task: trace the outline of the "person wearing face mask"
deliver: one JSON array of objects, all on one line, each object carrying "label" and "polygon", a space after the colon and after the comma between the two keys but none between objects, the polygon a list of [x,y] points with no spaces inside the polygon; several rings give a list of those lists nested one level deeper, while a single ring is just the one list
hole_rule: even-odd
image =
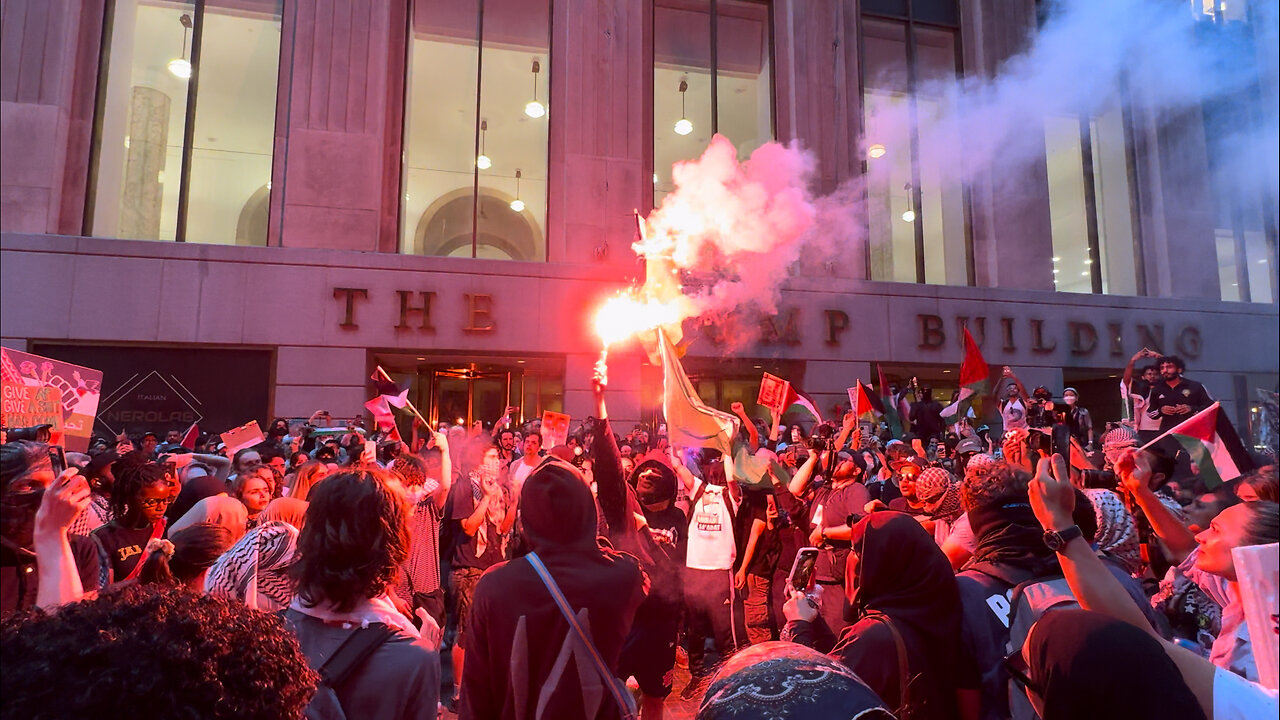
[{"label": "person wearing face mask", "polygon": [[1074,387],[1066,387],[1063,392],[1063,400],[1067,407],[1065,414],[1065,421],[1072,436],[1087,450],[1091,450],[1094,442],[1094,432],[1093,425],[1089,411],[1083,407],[1079,405],[1079,393]]},{"label": "person wearing face mask", "polygon": [[[54,548],[64,561],[69,554],[73,564],[63,563],[67,578],[78,576],[81,592],[91,594],[97,592],[100,565],[96,548],[91,540],[82,536],[67,534],[67,527],[48,522],[51,517],[48,511],[40,512],[42,505],[49,506],[72,491],[82,494],[81,507],[88,504],[88,487],[73,468],[55,478],[47,444],[17,440],[0,446],[0,617],[41,604],[45,608],[48,593],[57,589],[49,582],[61,579],[48,573],[59,569],[53,562],[37,562],[37,554],[48,559],[45,548]],[[40,585],[49,585],[43,594]],[[68,526],[74,515],[66,518]]]},{"label": "person wearing face mask", "polygon": [[[857,674],[888,706],[896,708],[898,717],[925,720],[955,718],[960,659],[961,607],[957,584],[951,566],[928,533],[910,516],[895,512],[877,512],[860,520],[851,530],[852,550],[848,555],[844,589],[850,623],[836,638],[824,623],[819,612],[802,591],[794,591],[784,608],[788,623],[783,638],[827,652]],[[823,593],[822,603],[842,599]]]},{"label": "person wearing face mask", "polygon": [[462,531],[454,533],[455,542],[451,555],[450,581],[453,589],[449,614],[457,618],[459,631],[452,651],[454,678],[462,678],[466,638],[467,620],[476,584],[485,570],[505,559],[510,532],[516,520],[516,499],[500,479],[501,466],[497,448],[486,434],[461,442],[465,445],[461,456],[463,477],[451,487],[447,502],[448,516]]}]

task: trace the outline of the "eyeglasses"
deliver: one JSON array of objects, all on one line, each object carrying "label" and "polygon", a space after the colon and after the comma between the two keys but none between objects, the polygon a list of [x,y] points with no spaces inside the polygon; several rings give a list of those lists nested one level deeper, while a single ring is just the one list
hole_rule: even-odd
[{"label": "eyeglasses", "polygon": [[172,503],[172,498],[167,496],[160,498],[148,498],[139,500],[139,504],[144,508],[149,508],[166,507]]},{"label": "eyeglasses", "polygon": [[1015,681],[1022,685],[1025,689],[1039,694],[1041,691],[1038,685],[1030,679],[1030,669],[1022,653],[1021,647],[1010,653],[1003,659],[1002,664],[1005,669]]}]

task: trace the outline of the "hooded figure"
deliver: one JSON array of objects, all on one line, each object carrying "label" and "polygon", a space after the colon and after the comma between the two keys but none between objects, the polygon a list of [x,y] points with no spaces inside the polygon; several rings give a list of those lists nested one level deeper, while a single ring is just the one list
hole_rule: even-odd
[{"label": "hooded figure", "polygon": [[[852,550],[847,562],[845,594],[849,602],[847,619],[851,621],[830,653],[852,670],[891,707],[898,708],[899,717],[915,720],[955,717],[955,693],[960,653],[961,615],[960,599],[951,564],[919,522],[905,513],[878,512],[864,518],[851,529]],[[897,638],[901,638],[904,656],[899,655]],[[905,679],[900,669],[904,663],[908,671]],[[815,639],[822,650],[822,638]]]},{"label": "hooded figure", "polygon": [[[527,557],[493,566],[477,583],[468,621],[466,662],[460,692],[459,716],[483,718],[610,718],[619,716],[613,697],[589,656],[585,655],[555,600]],[[646,594],[646,579],[634,557],[601,548],[596,541],[596,512],[594,500],[579,471],[568,463],[549,458],[527,478],[521,493],[521,516],[525,540],[543,563],[612,674],[617,671],[618,659],[635,613]]]}]

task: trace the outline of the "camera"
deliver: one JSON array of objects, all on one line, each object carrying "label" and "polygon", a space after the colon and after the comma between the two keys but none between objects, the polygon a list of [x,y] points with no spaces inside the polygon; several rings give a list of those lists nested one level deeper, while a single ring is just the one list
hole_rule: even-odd
[{"label": "camera", "polygon": [[18,428],[2,428],[5,434],[6,442],[25,441],[47,443],[51,438],[51,424],[43,424],[41,425]]},{"label": "camera", "polygon": [[820,452],[832,450],[834,445],[833,435],[835,430],[829,425],[825,424],[821,424],[816,427],[813,435],[806,439],[805,446],[810,450],[816,452]]}]

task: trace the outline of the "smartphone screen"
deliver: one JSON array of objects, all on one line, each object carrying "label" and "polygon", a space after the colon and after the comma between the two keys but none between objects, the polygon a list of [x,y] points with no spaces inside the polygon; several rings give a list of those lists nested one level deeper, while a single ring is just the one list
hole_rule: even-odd
[{"label": "smartphone screen", "polygon": [[48,451],[53,473],[55,478],[63,473],[66,468],[66,463],[64,451],[61,446],[51,445]]},{"label": "smartphone screen", "polygon": [[377,458],[377,441],[364,441],[363,447],[362,460],[365,462],[376,462]]},{"label": "smartphone screen", "polygon": [[1070,457],[1070,429],[1066,424],[1060,423],[1054,425],[1052,431],[1052,442],[1051,453],[1058,454],[1069,461]]},{"label": "smartphone screen", "polygon": [[789,575],[788,581],[793,588],[803,591],[809,590],[813,583],[813,574],[819,552],[817,547],[803,547],[798,550]]}]

